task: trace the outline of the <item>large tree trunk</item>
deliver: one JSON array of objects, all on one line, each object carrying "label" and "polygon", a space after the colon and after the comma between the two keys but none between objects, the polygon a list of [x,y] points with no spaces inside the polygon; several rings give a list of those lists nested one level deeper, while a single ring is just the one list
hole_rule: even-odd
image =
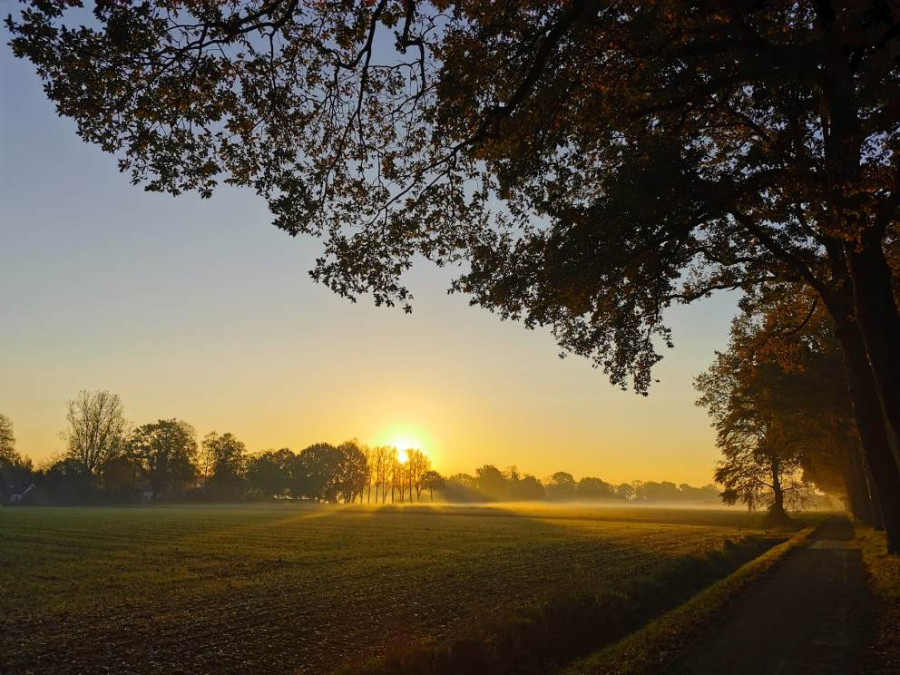
[{"label": "large tree trunk", "polygon": [[848,266],[853,283],[854,295],[854,308],[874,380],[879,404],[885,424],[888,442],[896,463],[900,467],[900,387],[900,315],[895,301],[890,268],[878,241],[864,242],[863,248],[855,249],[851,243],[846,246]]},{"label": "large tree trunk", "polygon": [[862,460],[856,447],[847,448],[848,454],[845,481],[852,514],[855,520],[871,525],[873,524],[872,504],[869,495],[869,491]]},{"label": "large tree trunk", "polygon": [[881,505],[876,493],[872,476],[867,464],[864,462],[864,467],[868,491],[870,496],[870,501],[872,512],[872,521],[874,529],[880,531],[884,531],[884,525]]},{"label": "large tree trunk", "polygon": [[784,493],[780,479],[780,471],[778,463],[773,462],[771,469],[772,487],[774,499],[769,511],[769,519],[772,524],[780,524],[789,520],[784,507]]},{"label": "large tree trunk", "polygon": [[900,553],[900,473],[889,444],[874,380],[860,332],[850,320],[836,317],[836,329],[843,353],[854,412],[867,463],[872,480],[872,495],[879,504],[882,518],[887,536],[888,549],[889,553]]}]

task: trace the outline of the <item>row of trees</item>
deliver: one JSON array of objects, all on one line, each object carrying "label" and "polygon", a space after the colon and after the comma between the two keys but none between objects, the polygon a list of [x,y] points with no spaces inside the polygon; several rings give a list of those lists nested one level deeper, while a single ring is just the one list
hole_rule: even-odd
[{"label": "row of trees", "polygon": [[600,501],[678,503],[719,503],[720,492],[713,484],[698,488],[685,484],[677,485],[671,482],[636,481],[614,485],[596,477],[585,476],[578,480],[569,472],[557,472],[542,480],[528,474],[521,474],[516,466],[511,466],[502,471],[493,465],[484,465],[476,470],[474,475],[462,473],[450,476],[446,481],[445,493],[448,499],[460,501],[490,500],[494,501],[545,500],[558,501]]},{"label": "row of trees", "polygon": [[67,404],[66,452],[43,469],[34,470],[31,461],[16,452],[12,423],[0,414],[0,495],[3,503],[33,487],[28,499],[48,503],[73,504],[104,500],[120,502],[139,500],[204,499],[225,500],[291,498],[332,502],[380,504],[417,502],[438,496],[451,501],[577,500],[582,501],[715,502],[720,494],[713,485],[700,488],[666,482],[636,482],[613,485],[595,477],[574,478],[570,473],[558,472],[542,481],[511,466],[503,471],[490,464],[478,468],[473,475],[459,473],[446,479],[433,469],[427,454],[417,449],[400,450],[389,446],[368,447],[353,440],[336,445],[318,442],[296,453],[288,448],[249,454],[244,443],[231,434],[211,432],[199,441],[194,427],[183,421],[169,418],[131,428],[126,419],[120,397],[107,391],[81,392]]},{"label": "row of trees", "polygon": [[393,447],[366,448],[354,440],[337,445],[316,443],[296,454],[287,448],[249,455],[245,445],[231,433],[208,433],[199,443],[195,429],[184,421],[168,419],[129,428],[119,396],[106,391],[81,392],[67,404],[66,451],[46,468],[35,471],[30,460],[16,453],[11,421],[0,414],[0,492],[4,502],[35,487],[37,492],[30,498],[56,503],[79,503],[102,499],[120,501],[191,497],[224,500],[288,497],[334,502],[374,501],[382,503],[420,500],[425,490],[431,497],[441,478],[432,468],[426,454],[411,448],[402,455]]},{"label": "row of trees", "polygon": [[774,522],[787,520],[787,510],[807,504],[815,488],[840,497],[857,519],[882,527],[882,511],[871,466],[864,451],[854,411],[834,323],[812,293],[796,287],[790,292],[761,293],[745,300],[741,315],[733,321],[728,351],[718,354],[708,371],[697,378],[696,385],[701,394],[697,404],[705,407],[711,415],[723,457],[715,472],[716,481],[724,486],[723,498],[730,503],[740,501],[752,508],[767,507]]}]

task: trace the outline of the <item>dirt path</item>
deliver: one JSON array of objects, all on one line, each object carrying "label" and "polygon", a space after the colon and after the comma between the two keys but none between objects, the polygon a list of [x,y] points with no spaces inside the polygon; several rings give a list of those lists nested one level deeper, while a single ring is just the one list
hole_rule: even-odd
[{"label": "dirt path", "polygon": [[847,675],[858,672],[862,661],[870,605],[860,552],[854,547],[852,526],[845,518],[834,518],[819,529],[808,545],[792,553],[773,573],[717,620],[715,626],[701,634],[688,649],[686,656],[673,665],[671,673],[716,673],[766,675],[782,673],[805,673]]}]

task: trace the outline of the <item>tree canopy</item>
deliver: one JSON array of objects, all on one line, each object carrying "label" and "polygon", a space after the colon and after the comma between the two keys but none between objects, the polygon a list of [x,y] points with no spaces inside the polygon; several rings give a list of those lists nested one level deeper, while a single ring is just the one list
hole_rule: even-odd
[{"label": "tree canopy", "polygon": [[63,433],[63,437],[67,444],[67,455],[81,464],[89,475],[96,475],[104,463],[124,450],[125,446],[127,426],[121,401],[118,395],[104,390],[91,391],[83,390],[67,403],[67,428]]},{"label": "tree canopy", "polygon": [[16,461],[17,457],[15,446],[15,437],[11,420],[6,415],[0,414],[0,465],[11,465]]},{"label": "tree canopy", "polygon": [[34,61],[61,113],[75,118],[82,137],[120,155],[121,167],[149,189],[209,195],[220,181],[252,187],[268,200],[278,226],[292,234],[311,233],[325,237],[325,252],[313,273],[343,295],[373,292],[376,302],[407,303],[410,296],[400,277],[417,253],[444,264],[465,259],[471,267],[456,283],[478,303],[527,323],[551,325],[564,348],[590,356],[620,384],[631,376],[639,390],[647,389],[659,339],[669,342],[661,311],[672,302],[700,297],[713,290],[800,278],[823,292],[847,285],[847,243],[868,241],[875,249],[896,236],[898,112],[897,35],[891,6],[875,2],[844,7],[830,2],[702,3],[687,10],[682,3],[527,2],[498,6],[476,2],[400,2],[326,4],[288,0],[255,0],[233,4],[206,2],[100,2],[85,26],[64,2],[33,1],[10,25],[15,53]]}]

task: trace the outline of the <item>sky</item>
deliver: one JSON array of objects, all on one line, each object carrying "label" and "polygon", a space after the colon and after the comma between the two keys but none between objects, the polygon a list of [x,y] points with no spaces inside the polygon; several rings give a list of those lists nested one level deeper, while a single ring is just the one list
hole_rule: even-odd
[{"label": "sky", "polygon": [[339,442],[354,437],[367,444],[417,443],[430,455],[437,469],[448,475],[488,463],[544,477],[558,470],[612,481],[661,480],[709,484],[718,454],[705,412],[694,405],[693,377],[708,366],[716,349],[724,349],[737,298],[725,295],[668,313],[676,344],[655,371],[659,380],[647,398],[612,387],[604,375],[578,356],[562,359],[549,331],[528,331],[446,293],[451,274],[423,264],[411,272],[408,284],[416,296],[413,313],[375,307],[367,297],[352,305],[306,275],[322,245],[315,238],[291,238],[274,227],[264,202],[248,190],[220,189],[211,200],[146,193],[117,171],[115,159],[78,139],[71,121],[58,118],[30,64],[11,57],[7,32],[0,30],[0,387],[0,411],[14,423],[18,449],[40,464],[61,453],[66,401],[82,389],[107,389],[121,395],[127,417],[136,424],[174,417],[190,422],[200,434],[231,431],[253,452],[287,446],[296,451],[317,441]]}]

